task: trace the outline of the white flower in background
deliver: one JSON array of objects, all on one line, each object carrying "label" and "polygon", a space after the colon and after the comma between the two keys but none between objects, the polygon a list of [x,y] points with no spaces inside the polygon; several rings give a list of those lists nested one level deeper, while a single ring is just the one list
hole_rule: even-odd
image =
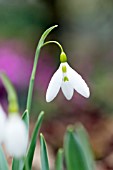
[{"label": "white flower in background", "polygon": [[63,93],[67,100],[70,100],[72,97],[75,89],[79,94],[87,98],[90,96],[90,92],[88,87],[86,83],[81,76],[76,71],[72,69],[66,61],[67,61],[67,59],[65,55],[65,53],[63,53],[63,60],[61,57],[61,63],[58,69],[54,74],[51,79],[46,93],[46,100],[47,102],[51,102],[57,95],[61,87]]},{"label": "white flower in background", "polygon": [[25,155],[28,143],[28,136],[27,129],[25,124],[19,115],[15,114],[11,114],[13,115],[10,115],[8,119],[7,119],[5,131],[5,138],[4,142],[7,150],[10,155],[15,157],[18,158],[19,158]]},{"label": "white flower in background", "polygon": [[0,106],[0,143],[2,143],[3,142],[5,133],[4,134],[5,129],[6,117],[6,115],[1,105]]}]

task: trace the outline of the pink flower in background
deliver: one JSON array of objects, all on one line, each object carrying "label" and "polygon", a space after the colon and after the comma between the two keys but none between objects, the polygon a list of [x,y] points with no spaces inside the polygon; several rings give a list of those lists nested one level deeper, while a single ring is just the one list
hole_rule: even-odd
[{"label": "pink flower in background", "polygon": [[19,48],[20,51],[18,53],[16,49],[15,51],[16,45],[17,45],[21,47],[23,45],[21,45],[17,43],[13,43],[7,42],[9,43],[0,44],[0,71],[4,71],[9,77],[14,84],[18,87],[24,86],[28,85],[30,75],[32,66],[31,63],[31,61],[27,55],[26,57],[27,53],[26,55],[24,52],[22,54],[22,50],[24,49]]},{"label": "pink flower in background", "polygon": [[[7,41],[9,42],[1,43],[0,46],[0,71],[4,71],[8,76],[14,85],[15,85],[19,88],[27,88],[29,83],[30,76],[31,74],[34,57],[35,51],[30,53],[28,49],[26,50],[25,44],[21,42],[16,41]],[[48,83],[51,76],[51,74],[54,70],[54,62],[47,53],[42,56],[39,56],[39,60],[36,77],[36,84],[35,88],[37,88],[40,90],[46,90],[47,86]],[[32,52],[32,49],[31,50]]]}]

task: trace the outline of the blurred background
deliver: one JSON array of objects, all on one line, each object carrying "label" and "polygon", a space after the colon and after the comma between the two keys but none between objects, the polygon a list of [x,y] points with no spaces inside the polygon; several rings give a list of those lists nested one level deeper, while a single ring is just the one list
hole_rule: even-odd
[{"label": "blurred background", "polygon": [[[82,122],[88,131],[97,164],[97,169],[100,170],[113,169],[113,92],[113,0],[99,0],[39,0],[0,0],[0,71],[5,71],[13,83],[18,93],[20,108],[20,114],[25,110],[27,95],[29,80],[32,68],[36,47],[42,33],[51,26],[58,24],[59,26],[48,36],[48,40],[56,40],[61,43],[68,57],[69,64],[83,76],[90,88],[91,92],[91,97],[87,100],[75,92],[72,100],[67,102],[61,91],[52,103],[46,103],[45,98],[46,90],[51,77],[58,67],[59,63],[59,53],[60,51],[56,45],[52,44],[43,48],[40,55],[35,84],[35,92],[33,97],[31,119],[31,132],[40,111],[45,109],[45,119],[41,130],[44,134],[47,141],[51,165],[51,169],[53,169],[54,159],[57,149],[62,146],[63,138],[67,125],[74,124],[79,121]],[[0,101],[6,111],[7,111],[7,94],[1,82],[0,83]],[[39,165],[37,164],[39,148],[37,146],[36,153],[36,157],[34,160],[34,168]]]}]

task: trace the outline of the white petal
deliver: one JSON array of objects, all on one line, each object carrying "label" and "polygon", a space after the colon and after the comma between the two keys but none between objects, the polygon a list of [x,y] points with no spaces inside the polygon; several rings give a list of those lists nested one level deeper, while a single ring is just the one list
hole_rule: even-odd
[{"label": "white petal", "polygon": [[5,133],[5,138],[4,142],[7,150],[10,155],[14,157],[19,158],[25,155],[27,147],[28,141],[28,135],[26,126],[22,119],[21,119],[19,115],[11,115],[8,119],[6,124]]},{"label": "white petal", "polygon": [[3,109],[1,105],[0,106],[0,142],[1,144],[4,140],[4,136],[5,132],[4,134],[5,128],[6,123],[5,125],[6,122],[6,114]]},{"label": "white petal", "polygon": [[62,74],[61,65],[58,70],[55,72],[50,81],[46,94],[46,100],[47,102],[51,102],[57,95],[60,89],[62,81]]},{"label": "white petal", "polygon": [[69,81],[64,82],[63,80],[61,87],[63,93],[67,100],[70,100],[72,98],[74,91],[74,90]]},{"label": "white petal", "polygon": [[79,93],[83,96],[87,98],[91,95],[90,94],[89,88],[86,83],[80,75],[67,64],[69,63],[65,64],[67,65],[67,74],[70,82],[73,88]]}]

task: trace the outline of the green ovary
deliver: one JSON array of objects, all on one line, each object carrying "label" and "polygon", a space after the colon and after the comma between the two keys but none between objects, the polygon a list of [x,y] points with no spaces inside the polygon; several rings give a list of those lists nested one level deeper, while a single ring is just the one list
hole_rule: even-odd
[{"label": "green ovary", "polygon": [[63,52],[61,52],[60,57],[61,64],[62,63],[67,62],[67,57],[65,53]]}]

